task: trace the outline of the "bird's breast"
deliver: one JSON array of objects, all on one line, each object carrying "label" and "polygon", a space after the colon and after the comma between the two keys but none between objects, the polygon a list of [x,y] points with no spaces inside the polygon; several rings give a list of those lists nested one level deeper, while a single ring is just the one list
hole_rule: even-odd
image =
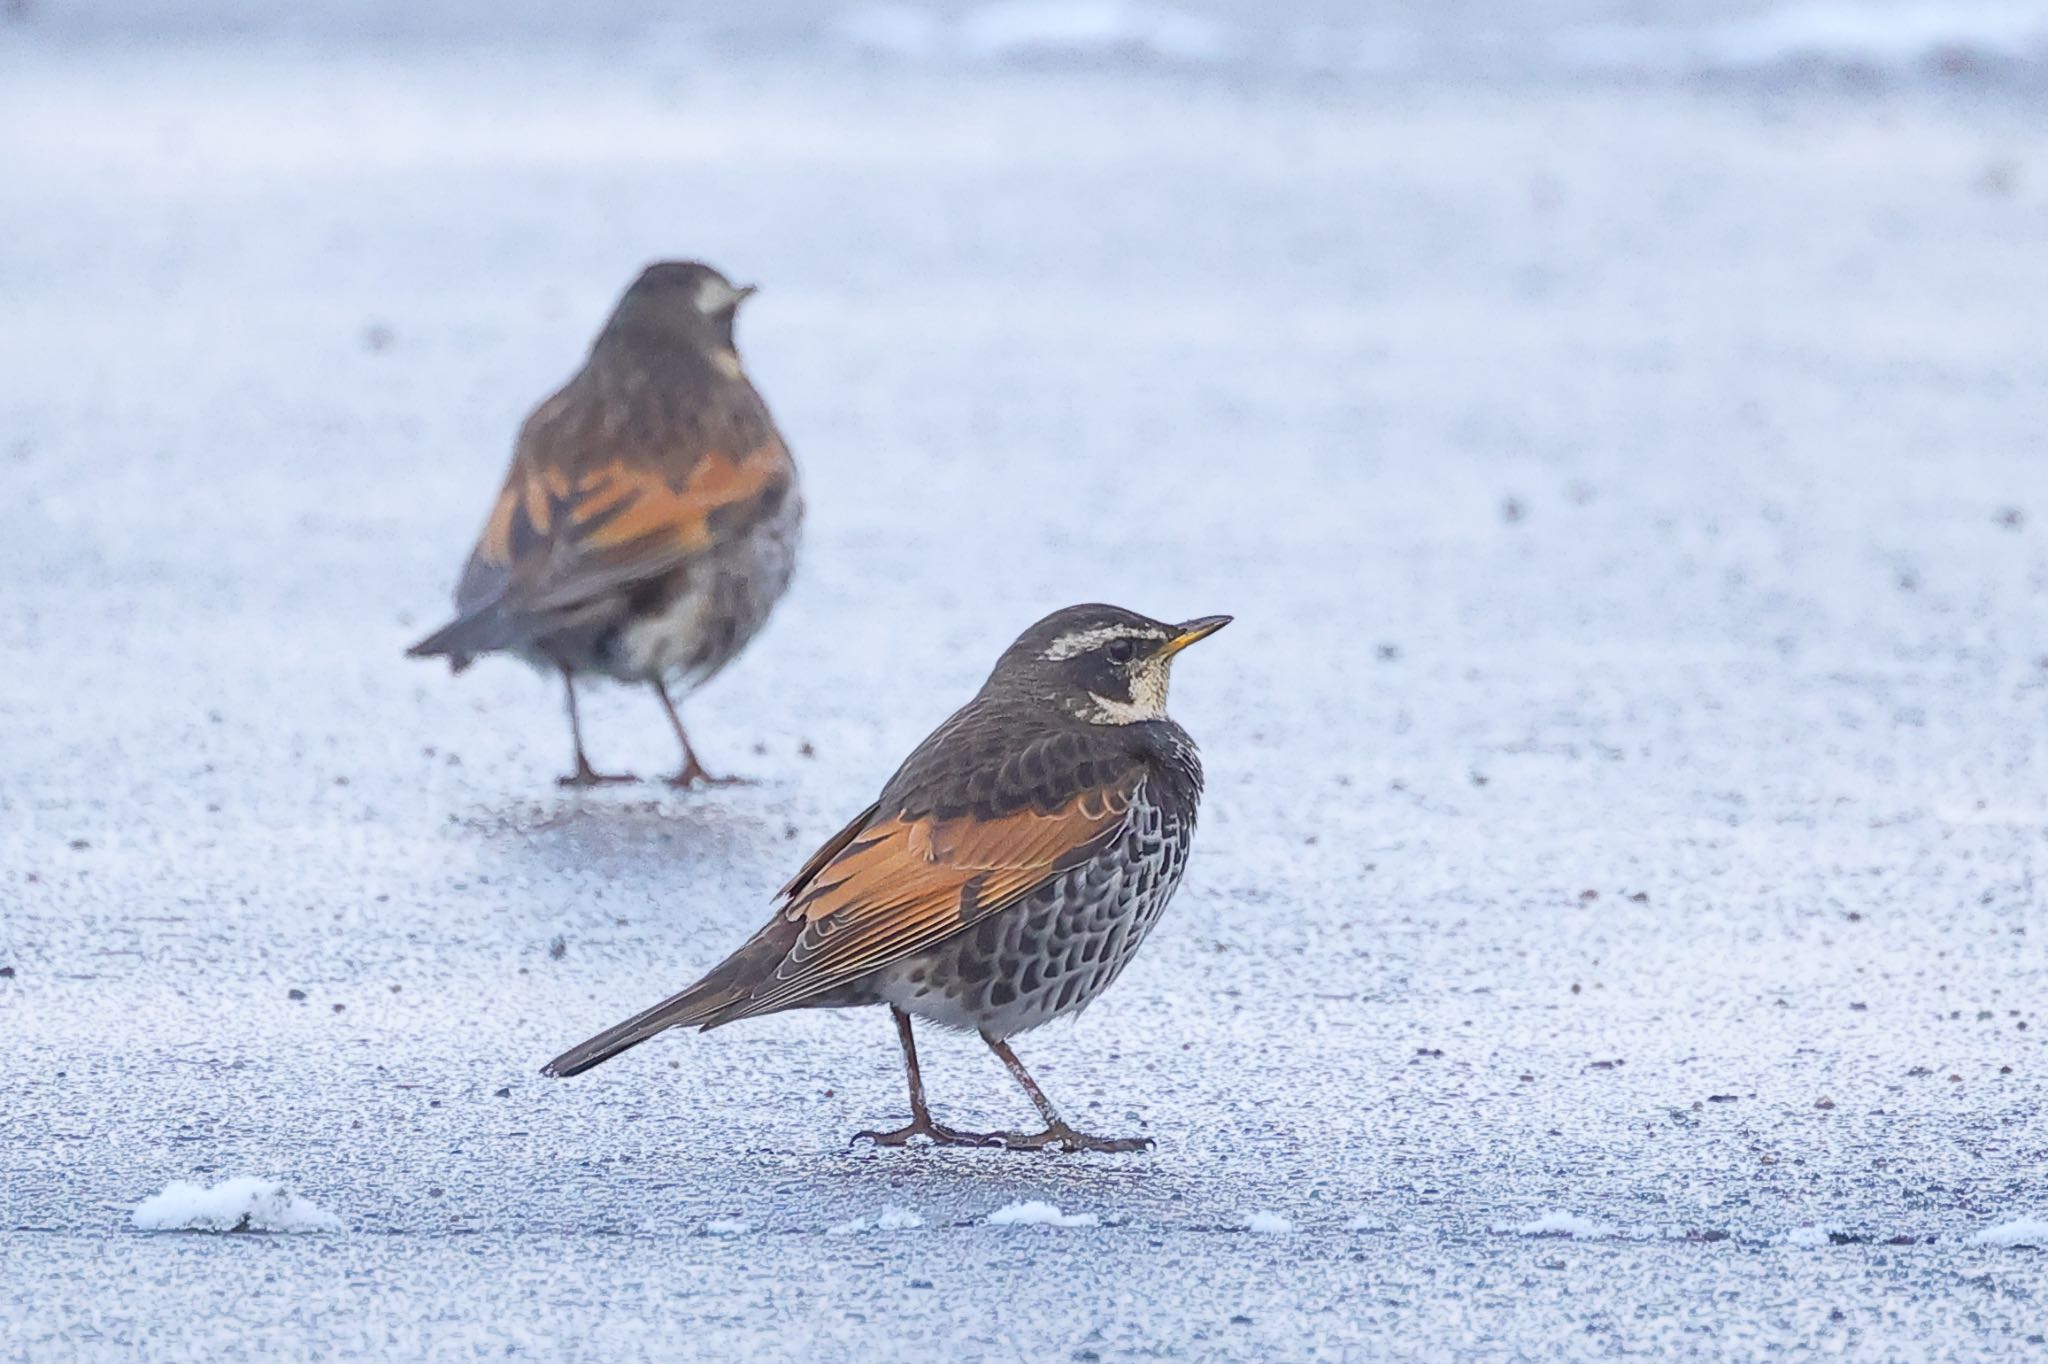
[{"label": "bird's breast", "polygon": [[942,1026],[1008,1037],[1085,1008],[1117,978],[1161,917],[1180,880],[1191,842],[1192,823],[1160,801],[1142,797],[1133,805],[1118,836],[1088,860],[1053,877],[1028,896],[923,953],[889,964],[870,979],[874,996]]}]

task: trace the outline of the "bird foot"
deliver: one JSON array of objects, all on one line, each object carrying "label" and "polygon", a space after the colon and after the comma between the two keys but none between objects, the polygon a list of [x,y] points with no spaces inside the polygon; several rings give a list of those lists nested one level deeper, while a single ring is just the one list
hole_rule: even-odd
[{"label": "bird foot", "polygon": [[751,785],[751,779],[732,775],[714,775],[694,763],[663,779],[672,789],[685,790],[700,786],[715,788]]},{"label": "bird foot", "polygon": [[1039,1151],[1055,1148],[1066,1153],[1090,1152],[1111,1153],[1143,1152],[1151,1150],[1156,1143],[1149,1137],[1101,1137],[1076,1131],[1063,1123],[1055,1123],[1039,1133],[1002,1133],[992,1134],[995,1141],[1012,1151]]},{"label": "bird foot", "polygon": [[866,1140],[879,1147],[904,1147],[921,1137],[936,1146],[988,1147],[1004,1145],[1001,1134],[965,1132],[932,1121],[927,1115],[915,1118],[903,1127],[884,1132],[865,1130],[855,1134],[854,1141]]},{"label": "bird foot", "polygon": [[639,780],[632,774],[608,774],[598,772],[586,762],[579,762],[576,771],[557,779],[558,787],[584,789],[605,785],[628,784]]}]

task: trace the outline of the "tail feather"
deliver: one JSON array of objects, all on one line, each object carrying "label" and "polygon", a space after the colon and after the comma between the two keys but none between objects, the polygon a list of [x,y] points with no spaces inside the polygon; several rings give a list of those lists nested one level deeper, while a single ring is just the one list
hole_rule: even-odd
[{"label": "tail feather", "polygon": [[541,1068],[544,1075],[565,1078],[589,1070],[672,1027],[695,1024],[707,1029],[731,1020],[761,982],[770,977],[800,933],[800,923],[780,914],[767,926],[702,979],[677,994],[569,1049]]},{"label": "tail feather", "polygon": [[514,647],[521,639],[517,624],[495,603],[459,617],[407,649],[408,657],[448,656],[454,670],[460,672],[475,656]]}]

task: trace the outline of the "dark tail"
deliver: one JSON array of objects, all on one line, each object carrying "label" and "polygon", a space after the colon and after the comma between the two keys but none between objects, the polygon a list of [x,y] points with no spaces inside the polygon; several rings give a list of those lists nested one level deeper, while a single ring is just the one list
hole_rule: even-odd
[{"label": "dark tail", "polygon": [[741,1016],[755,988],[772,975],[801,931],[801,924],[779,913],[774,920],[705,977],[679,993],[569,1049],[542,1068],[543,1075],[566,1078],[591,1069],[670,1028],[681,1025],[698,1025],[707,1029]]},{"label": "dark tail", "polygon": [[409,657],[447,656],[454,671],[459,672],[466,668],[475,656],[507,648],[519,642],[520,635],[505,613],[493,603],[456,619],[406,650]]}]

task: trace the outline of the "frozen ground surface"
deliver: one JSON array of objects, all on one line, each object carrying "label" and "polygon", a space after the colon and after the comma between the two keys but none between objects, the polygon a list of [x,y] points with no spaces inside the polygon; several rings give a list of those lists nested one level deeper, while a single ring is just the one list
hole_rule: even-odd
[{"label": "frozen ground surface", "polygon": [[486,33],[515,42],[594,40],[738,55],[797,54],[827,60],[946,67],[1141,66],[1239,76],[1301,75],[1379,81],[1426,76],[1816,78],[1861,84],[1919,75],[2041,89],[2048,84],[2048,0],[1446,0],[700,0],[688,5],[641,0],[344,0],[281,5],[272,0],[0,0],[0,25],[9,21],[57,39],[249,35],[346,42],[440,43]]},{"label": "frozen ground surface", "polygon": [[[2048,730],[2048,126],[2023,92],[1294,86],[1082,71],[889,71],[574,52],[172,55],[16,43],[0,55],[0,482],[9,512],[0,545],[0,1357],[1215,1358],[2038,1354],[2048,1325],[2048,1252],[1982,1230],[2044,1220]],[[905,1105],[889,1027],[877,1014],[794,1016],[659,1042],[572,1084],[541,1079],[542,1059],[687,980],[757,924],[775,886],[1044,608],[1091,597],[1239,623],[1184,661],[1174,706],[1207,751],[1212,787],[1186,888],[1137,966],[1087,1017],[1020,1046],[1077,1121],[1158,1138],[1154,1154],[1102,1159],[848,1148]],[[813,511],[803,576],[766,637],[689,710],[707,757],[758,782],[709,794],[555,792],[566,743],[553,688],[507,663],[453,679],[400,653],[437,619],[523,411],[571,368],[617,288],[646,257],[700,253],[763,285],[742,342],[805,467]],[[346,1224],[340,1236],[140,1233],[129,1210],[168,1184],[273,1177]],[[1021,1123],[1029,1111],[976,1044],[932,1036],[926,1057],[943,1117]],[[589,708],[600,760],[655,770],[672,756],[653,706],[615,694]],[[1099,1226],[990,1225],[991,1212],[1034,1200]]]}]

